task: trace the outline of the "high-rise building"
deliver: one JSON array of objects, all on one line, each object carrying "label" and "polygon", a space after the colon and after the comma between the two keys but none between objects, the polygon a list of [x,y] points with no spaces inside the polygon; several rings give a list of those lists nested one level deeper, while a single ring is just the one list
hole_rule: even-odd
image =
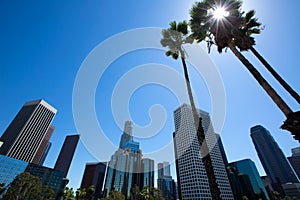
[{"label": "high-rise building", "polygon": [[300,183],[287,183],[282,185],[284,191],[286,195],[287,196],[292,197],[296,199],[300,199]]},{"label": "high-rise building", "polygon": [[108,196],[110,191],[116,190],[124,194],[128,199],[130,195],[130,191],[133,186],[140,186],[141,180],[140,181],[141,163],[142,155],[139,147],[139,143],[134,141],[133,140],[132,132],[133,128],[133,123],[130,121],[126,121],[124,126],[124,130],[120,141],[119,148],[112,156],[108,166],[105,184],[104,193],[105,196]]},{"label": "high-rise building", "polygon": [[108,196],[111,190],[115,190],[121,192],[127,199],[130,198],[131,189],[137,187],[141,190],[143,186],[154,186],[154,161],[150,159],[146,158],[142,159],[142,153],[139,147],[139,143],[134,141],[132,134],[133,125],[131,121],[126,121],[123,133],[121,137],[119,148],[116,152],[112,155],[108,165],[104,190],[104,196]]},{"label": "high-rise building", "polygon": [[[4,187],[6,187],[13,181],[16,176],[24,172],[29,163],[25,161],[20,160],[2,155],[0,155],[0,183],[4,183],[5,184]],[[1,195],[0,197],[1,199]]]},{"label": "high-rise building", "polygon": [[29,164],[25,170],[25,172],[29,172],[30,174],[39,178],[40,179],[43,186],[48,186],[52,188],[55,194],[54,195],[54,199],[57,197],[61,189],[64,185],[63,180],[63,172],[61,171],[55,170],[51,168],[30,163]]},{"label": "high-rise building", "polygon": [[271,135],[269,131],[262,126],[258,125],[250,128],[251,136],[253,142],[259,158],[267,175],[271,179],[273,189],[278,192],[284,197],[284,192],[281,185],[289,182],[294,183],[299,183],[298,179],[279,146]]},{"label": "high-rise building", "polygon": [[298,177],[299,180],[300,178],[300,147],[296,147],[298,148],[293,148],[292,151],[292,156],[288,157],[288,159],[293,168],[296,173]]},{"label": "high-rise building", "polygon": [[175,200],[177,199],[176,194],[176,187],[175,182],[170,174],[170,167],[169,163],[164,161],[163,163],[158,163],[158,178],[157,180],[158,190],[159,188],[165,200]]},{"label": "high-rise building", "polygon": [[64,178],[66,178],[72,161],[74,155],[79,139],[80,135],[78,134],[76,135],[71,135],[67,136],[65,140],[61,150],[58,157],[57,161],[56,161],[54,169],[60,171],[62,171],[64,174]]},{"label": "high-rise building", "polygon": [[[45,160],[50,147],[48,145],[50,139],[54,131],[55,127],[53,125],[49,125],[51,126],[49,127],[45,136],[43,139],[43,140],[34,158],[32,163],[38,164],[42,163],[42,157]],[[48,146],[48,150],[47,147],[47,145]]]},{"label": "high-rise building", "polygon": [[[191,107],[186,104],[184,104],[174,111],[175,131],[173,135],[174,145],[176,160],[176,167],[178,186],[179,199],[186,200],[184,199],[193,200],[210,199],[211,195],[207,176],[205,168],[202,162],[200,151],[200,146],[198,141],[194,124],[194,120]],[[203,111],[198,110],[198,114],[202,117],[202,123],[206,136],[206,140],[209,148],[215,175],[221,194],[221,198],[224,200],[232,200],[233,196],[222,156],[220,151],[215,133],[208,113]]]},{"label": "high-rise building", "polygon": [[44,152],[39,163],[37,164],[39,165],[43,165],[46,158],[49,152],[52,145],[51,141],[50,143],[49,141]]},{"label": "high-rise building", "polygon": [[0,149],[0,154],[4,155],[21,160],[38,164],[40,160],[38,153],[41,148],[44,148],[43,142],[46,135],[57,111],[57,110],[43,100],[36,100],[34,101],[26,102],[3,134],[0,139],[3,143]]},{"label": "high-rise building", "polygon": [[102,163],[103,162],[99,162],[95,163],[87,163],[85,169],[81,184],[81,188],[83,188],[87,189],[91,186],[93,185],[95,188],[95,197],[97,198],[101,197],[104,180],[105,175],[107,167],[107,163],[106,162]]},{"label": "high-rise building", "polygon": [[[260,199],[258,198],[270,200],[268,199],[270,199],[262,181],[260,177],[257,169],[254,163],[254,162],[249,159],[245,159],[234,162],[228,164],[230,182],[232,183],[232,189],[234,192],[235,199],[242,199],[243,196],[247,196],[250,199]],[[246,176],[244,175],[248,176],[248,184],[243,184],[245,178],[242,176]]]},{"label": "high-rise building", "polygon": [[154,160],[147,158],[143,158],[142,161],[142,172],[141,170],[142,178],[142,184],[139,186],[142,188],[144,186],[154,187]]},{"label": "high-rise building", "polygon": [[124,126],[124,130],[122,135],[121,138],[119,146],[120,149],[124,149],[124,145],[129,141],[133,141],[132,131],[133,129],[133,123],[130,121],[126,121]]}]

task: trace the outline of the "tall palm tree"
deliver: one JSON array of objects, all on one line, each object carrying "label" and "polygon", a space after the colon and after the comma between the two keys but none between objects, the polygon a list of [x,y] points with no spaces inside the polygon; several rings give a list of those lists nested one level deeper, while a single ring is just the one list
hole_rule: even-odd
[{"label": "tall palm tree", "polygon": [[273,76],[285,89],[300,105],[300,97],[298,93],[278,74],[264,58],[254,47],[255,43],[254,37],[253,39],[252,35],[255,34],[259,34],[260,32],[259,26],[261,25],[257,20],[257,18],[254,18],[255,12],[254,10],[250,10],[250,11],[246,13],[244,17],[241,25],[237,30],[235,36],[235,43],[238,48],[242,51],[249,50],[254,54],[265,67]]},{"label": "tall palm tree", "polygon": [[[216,45],[219,52],[221,52],[225,48],[229,48],[234,54],[244,65],[270,97],[287,118],[287,119],[281,127],[290,131],[294,136],[294,138],[300,140],[300,112],[293,112],[285,102],[249,61],[238,51],[237,47],[244,48],[241,42],[245,41],[236,35],[244,36],[241,32],[241,27],[244,23],[244,19],[243,14],[240,9],[241,7],[241,1],[237,0],[204,0],[204,1],[195,3],[191,10],[191,18],[190,23],[192,31],[192,35],[199,43],[205,38],[209,38],[207,39],[209,50],[212,44]],[[223,17],[218,19],[214,17],[214,13],[218,8],[223,8],[225,12]],[[245,38],[254,42],[254,38],[250,37]],[[255,24],[254,23],[253,29],[254,31]]]},{"label": "tall palm tree", "polygon": [[203,129],[201,116],[199,116],[195,105],[193,97],[189,77],[187,67],[185,59],[185,54],[184,50],[182,46],[184,44],[192,43],[193,39],[188,35],[188,23],[185,21],[177,23],[174,21],[170,23],[170,28],[162,31],[163,38],[161,39],[161,43],[163,47],[167,47],[170,49],[166,53],[167,56],[171,56],[176,60],[180,56],[181,58],[188,94],[192,110],[194,121],[195,128],[197,131],[197,138],[199,142],[201,149],[201,153],[202,161],[204,165],[207,174],[211,195],[213,200],[220,200],[221,196],[220,192],[213,168],[211,158],[205,137],[204,129]]}]

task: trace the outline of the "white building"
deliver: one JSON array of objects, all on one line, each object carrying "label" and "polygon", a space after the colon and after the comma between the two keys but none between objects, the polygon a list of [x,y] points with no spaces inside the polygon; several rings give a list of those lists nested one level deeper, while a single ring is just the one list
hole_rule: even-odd
[{"label": "white building", "polygon": [[[211,198],[210,190],[208,180],[205,169],[200,156],[200,148],[196,133],[191,106],[184,104],[174,111],[175,131],[173,135],[176,160],[176,167],[179,198],[183,200],[210,200]],[[209,113],[199,110],[202,120],[203,127],[206,135],[207,142],[210,152],[215,174],[220,189],[222,200],[232,200],[234,199],[224,164],[217,141],[216,135],[211,124]]]}]

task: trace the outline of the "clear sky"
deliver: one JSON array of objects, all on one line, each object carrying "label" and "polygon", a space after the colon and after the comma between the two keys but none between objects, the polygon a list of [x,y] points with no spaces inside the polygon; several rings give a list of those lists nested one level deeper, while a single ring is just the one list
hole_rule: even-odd
[{"label": "clear sky", "polygon": [[[153,27],[166,28],[171,20],[189,20],[189,11],[194,1],[189,0],[185,1],[158,0],[148,1],[80,1],[15,1],[1,0],[0,5],[0,86],[1,96],[0,135],[2,134],[25,102],[37,99],[43,99],[56,108],[58,112],[53,122],[56,129],[51,139],[52,147],[45,163],[46,166],[53,167],[66,135],[78,133],[73,119],[72,104],[73,89],[77,74],[83,61],[97,45],[118,33],[137,28]],[[254,79],[231,52],[218,54],[214,48],[210,56],[220,74],[225,89],[226,99],[226,116],[224,126],[221,134],[229,162],[244,158],[250,158],[254,161],[261,175],[265,173],[260,163],[248,132],[251,126],[261,124],[269,130],[287,157],[291,154],[290,149],[299,145],[288,132],[278,129],[285,119],[283,115]],[[256,37],[257,44],[255,47],[296,91],[300,93],[300,84],[299,80],[300,68],[299,37],[300,1],[285,1],[285,3],[268,0],[262,1],[244,0],[244,10],[256,9],[256,15],[265,27],[261,34]],[[164,52],[156,49],[143,49],[120,55],[107,69],[103,74],[96,89],[95,102],[96,113],[99,122],[105,134],[113,144],[118,144],[122,131],[116,124],[111,107],[114,88],[123,75],[136,67],[145,64],[156,63],[165,65],[182,74],[180,61],[174,61],[164,56]],[[180,105],[169,89],[150,83],[139,88],[131,95],[127,109],[131,114],[134,123],[143,126],[149,124],[151,119],[148,115],[149,108],[155,104],[160,104],[166,109],[166,123],[160,132],[154,136],[146,139],[137,138],[141,143],[141,148],[145,153],[159,150],[171,142],[174,129],[173,111]],[[79,187],[86,162],[97,161],[86,149],[80,140],[69,172],[70,186],[75,188]],[[203,79],[191,69],[191,81],[199,107],[209,112],[212,108],[210,95]],[[299,106],[278,84],[263,68],[249,52],[245,54],[286,101],[293,110],[299,110]],[[151,79],[151,74],[144,73],[136,77],[138,80]],[[116,49],[113,45],[112,49],[106,49],[108,54]],[[105,146],[98,145],[100,150],[105,150]],[[206,53],[205,45],[201,44],[203,48]],[[155,160],[156,163],[164,160]],[[107,154],[108,158],[113,152]],[[122,103],[122,98],[117,100]],[[104,59],[100,55],[99,60]],[[174,167],[172,173],[174,177]]]}]

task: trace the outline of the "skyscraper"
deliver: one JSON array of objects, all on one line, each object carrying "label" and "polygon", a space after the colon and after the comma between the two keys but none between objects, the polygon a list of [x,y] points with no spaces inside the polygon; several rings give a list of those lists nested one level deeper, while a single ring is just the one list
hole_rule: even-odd
[{"label": "skyscraper", "polygon": [[268,177],[269,177],[272,183],[273,189],[280,193],[284,195],[281,185],[289,182],[294,183],[298,183],[298,180],[293,170],[289,164],[287,160],[282,151],[274,139],[271,135],[269,131],[262,126],[258,125],[250,128],[251,137],[260,160]]},{"label": "skyscraper", "polygon": [[74,155],[79,139],[80,135],[78,134],[76,135],[71,135],[67,136],[65,140],[61,150],[58,157],[57,161],[56,161],[54,169],[60,171],[62,171],[64,174],[64,178],[66,178],[72,161]]},{"label": "skyscraper", "polygon": [[126,121],[124,126],[124,130],[122,135],[121,138],[119,146],[120,149],[124,149],[124,145],[129,141],[133,141],[132,131],[133,129],[133,123],[130,121]]},{"label": "skyscraper", "polygon": [[[192,111],[190,105],[184,104],[174,111],[175,131],[173,135],[174,145],[176,160],[176,167],[178,186],[179,199],[185,200],[186,199],[191,200],[210,199],[211,197],[206,171],[202,162],[199,143],[197,138]],[[198,110],[198,112],[202,118],[202,123],[206,136],[206,140],[211,153],[211,157],[214,170],[221,194],[222,200],[232,200],[233,196],[223,160],[221,155],[216,136],[211,123],[209,114],[206,112]]]},{"label": "skyscraper", "polygon": [[131,121],[126,121],[118,150],[112,155],[110,160],[108,166],[105,184],[104,191],[104,195],[107,196],[109,195],[110,191],[115,190],[121,192],[128,199],[130,196],[131,189],[134,188],[139,187],[140,190],[144,186],[154,186],[154,161],[150,159],[146,158],[142,159],[142,153],[139,147],[139,143],[134,141],[132,134],[133,125]]},{"label": "skyscraper", "polygon": [[[49,127],[45,136],[43,139],[43,140],[34,158],[32,163],[39,164],[41,163],[42,159],[42,157],[45,160],[47,154],[46,149],[48,152],[51,145],[49,147],[49,144],[48,144],[51,137],[54,131],[55,127],[53,125],[49,125],[51,126]],[[48,145],[48,150],[47,148]],[[44,156],[44,158],[43,157]]]},{"label": "skyscraper", "polygon": [[107,167],[107,163],[98,162],[96,163],[87,163],[85,169],[81,184],[81,188],[83,188],[88,189],[91,185],[95,186],[95,196],[96,198],[101,197],[104,180],[105,175]]},{"label": "skyscraper", "polygon": [[288,159],[293,168],[297,175],[300,180],[300,147],[296,147],[298,148],[293,148],[292,151],[292,156],[288,157]]},{"label": "skyscraper", "polygon": [[142,182],[140,186],[142,188],[144,186],[154,187],[154,160],[147,158],[143,158],[142,161],[142,172],[141,170],[142,176]]},{"label": "skyscraper", "polygon": [[164,162],[162,163],[158,163],[158,180],[157,178],[158,189],[160,189],[163,197],[164,197],[165,200],[175,200],[177,199],[176,194],[176,187],[175,182],[170,174],[170,166],[168,162]]},{"label": "skyscraper", "polygon": [[44,147],[42,143],[53,120],[57,110],[43,100],[36,100],[34,101],[26,102],[11,123],[3,134],[0,139],[3,143],[0,149],[0,154],[8,156],[14,158],[37,164],[41,158],[37,153]]},{"label": "skyscraper", "polygon": [[142,156],[141,152],[139,148],[139,143],[134,141],[132,136],[133,124],[131,121],[126,121],[125,124],[123,133],[120,140],[119,149],[111,156],[111,160],[108,164],[108,166],[105,184],[105,196],[109,195],[109,191],[115,190],[119,191],[124,194],[129,199],[131,187],[135,185],[140,186],[141,180],[140,171],[141,173],[141,162]]},{"label": "skyscraper", "polygon": [[[237,185],[239,190],[241,186],[241,191],[238,192],[241,194],[235,194],[235,198],[240,200],[242,196],[246,196],[250,199],[258,199],[260,198],[269,200],[269,198],[268,194],[260,177],[257,169],[253,161],[249,159],[245,159],[234,162],[228,164],[228,168],[231,169],[228,176],[232,176],[231,182],[235,182],[231,184],[234,185],[232,186]],[[248,183],[250,184],[243,184],[243,180],[245,180],[246,179],[242,177],[246,175],[247,177],[248,175]]]}]

